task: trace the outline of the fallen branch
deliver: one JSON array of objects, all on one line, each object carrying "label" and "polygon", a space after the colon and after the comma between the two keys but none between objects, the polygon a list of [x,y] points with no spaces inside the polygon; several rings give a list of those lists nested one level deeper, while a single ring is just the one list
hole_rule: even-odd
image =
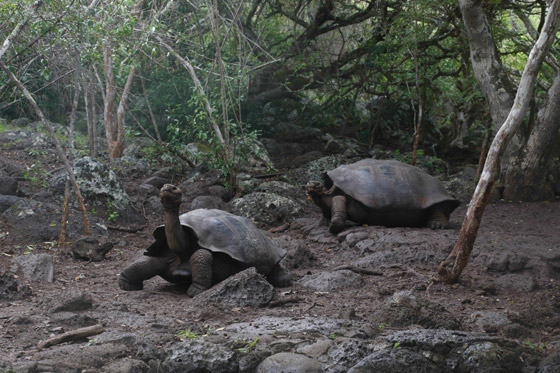
[{"label": "fallen branch", "polygon": [[66,342],[73,341],[78,341],[87,337],[99,334],[105,331],[104,327],[100,323],[92,326],[81,328],[71,331],[62,334],[48,339],[40,342],[37,348],[41,349]]},{"label": "fallen branch", "polygon": [[142,226],[134,228],[118,226],[113,226],[109,225],[108,224],[107,229],[112,230],[123,232],[131,233],[135,233],[144,229],[145,227],[146,226]]},{"label": "fallen branch", "polygon": [[337,271],[342,270],[350,270],[356,273],[368,275],[377,276],[383,276],[383,273],[381,272],[370,270],[363,268],[353,266],[349,265],[345,265],[337,267],[333,270]]}]

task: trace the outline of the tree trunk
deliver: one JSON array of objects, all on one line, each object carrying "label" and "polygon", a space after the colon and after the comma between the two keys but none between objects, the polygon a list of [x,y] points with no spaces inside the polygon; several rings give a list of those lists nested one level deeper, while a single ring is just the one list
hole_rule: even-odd
[{"label": "tree trunk", "polygon": [[504,122],[507,117],[513,103],[515,90],[504,69],[494,43],[488,22],[483,10],[481,0],[460,0],[459,3],[464,24],[469,43],[470,54],[474,74],[489,105],[493,124],[492,129],[495,134]]},{"label": "tree trunk", "polygon": [[478,229],[493,185],[499,169],[501,158],[509,141],[521,124],[529,106],[534,90],[538,73],[545,56],[553,42],[558,26],[558,13],[560,9],[560,0],[554,0],[550,3],[544,25],[538,39],[531,51],[521,78],[514,102],[507,118],[496,135],[491,145],[481,177],[469,206],[456,244],[452,252],[438,267],[438,275],[442,281],[451,282],[457,280],[465,267],[475,242]]},{"label": "tree trunk", "polygon": [[103,48],[104,63],[105,85],[104,110],[104,124],[108,149],[111,161],[112,157],[115,138],[115,129],[113,113],[114,112],[116,93],[114,83],[112,52],[112,48],[109,42],[106,42]]},{"label": "tree trunk", "polygon": [[129,73],[120,101],[117,111],[117,129],[116,138],[111,148],[110,159],[111,160],[122,157],[124,149],[125,141],[125,130],[124,126],[125,118],[126,105],[129,96],[136,72],[136,67],[132,67],[131,71]]},{"label": "tree trunk", "polygon": [[91,66],[87,73],[88,74],[84,74],[84,99],[86,111],[87,123],[88,138],[89,150],[90,157],[97,158],[97,132],[96,113],[95,90],[95,86],[93,82],[93,75]]},{"label": "tree trunk", "polygon": [[536,122],[525,145],[515,161],[515,167],[505,175],[503,198],[510,200],[536,201],[541,200],[552,200],[554,196],[553,187],[547,183],[547,178],[554,142],[560,128],[560,95],[560,70],[556,76],[544,102],[537,116]]}]

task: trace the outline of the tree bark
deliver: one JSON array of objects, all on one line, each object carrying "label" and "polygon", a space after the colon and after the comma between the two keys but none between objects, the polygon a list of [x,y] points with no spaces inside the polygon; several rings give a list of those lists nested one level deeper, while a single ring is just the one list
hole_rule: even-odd
[{"label": "tree bark", "polygon": [[560,129],[560,96],[560,72],[558,72],[543,104],[537,115],[536,122],[525,145],[514,163],[515,167],[505,174],[503,198],[510,200],[536,201],[543,200],[552,200],[554,196],[553,188],[546,181],[555,139]]},{"label": "tree bark", "polygon": [[95,90],[95,85],[93,82],[93,75],[91,67],[90,67],[87,73],[84,74],[84,99],[86,111],[87,123],[88,138],[89,150],[90,157],[97,158],[97,132],[96,113]]},{"label": "tree bark", "polygon": [[112,56],[112,48],[110,43],[108,40],[103,47],[104,64],[105,86],[104,109],[104,124],[109,155],[112,161],[111,155],[113,154],[113,149],[115,138],[115,129],[113,113],[115,105],[116,93],[114,83],[113,65]]},{"label": "tree bark", "polygon": [[560,8],[560,0],[554,0],[550,3],[543,28],[529,56],[519,84],[516,96],[509,114],[491,144],[482,174],[468,208],[456,245],[448,257],[438,266],[438,274],[440,279],[446,282],[453,282],[457,280],[467,263],[475,241],[484,210],[487,204],[490,193],[498,172],[502,155],[509,141],[521,124],[529,106],[533,93],[539,71],[545,56],[551,46],[558,28],[558,15]]},{"label": "tree bark", "polygon": [[117,129],[116,138],[113,144],[110,155],[110,160],[122,157],[124,149],[125,141],[125,130],[124,126],[126,105],[136,73],[136,67],[132,67],[127,78],[119,104],[117,111]]},{"label": "tree bark", "polygon": [[0,59],[0,67],[7,73],[10,78],[22,92],[30,103],[41,120],[41,121],[49,133],[55,145],[58,154],[65,167],[69,177],[74,187],[78,204],[81,211],[84,230],[86,235],[90,235],[90,226],[86,210],[73,169],[59,141],[55,135],[53,128],[49,123],[33,97],[27,89],[8,68]]},{"label": "tree bark", "polygon": [[468,39],[473,72],[480,86],[482,92],[489,104],[492,120],[492,129],[495,134],[504,122],[508,115],[514,100],[514,94],[515,90],[512,83],[509,79],[502,64],[492,36],[488,22],[483,10],[481,0],[460,0],[459,3],[464,25]]}]

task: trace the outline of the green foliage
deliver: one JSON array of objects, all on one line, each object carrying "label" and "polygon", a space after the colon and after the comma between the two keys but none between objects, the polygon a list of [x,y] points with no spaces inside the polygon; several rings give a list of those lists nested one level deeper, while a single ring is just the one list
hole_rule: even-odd
[{"label": "green foliage", "polygon": [[115,202],[112,200],[108,198],[106,201],[106,208],[107,218],[109,221],[115,223],[119,216],[119,209],[115,206]]},{"label": "green foliage", "polygon": [[231,346],[231,349],[239,353],[244,354],[248,353],[254,349],[258,341],[258,337],[257,337],[252,341],[246,341],[234,339],[234,340]]},{"label": "green foliage", "polygon": [[200,337],[202,337],[201,336],[193,332],[189,329],[184,329],[180,330],[174,335],[178,338],[183,341],[190,339],[196,339]]},{"label": "green foliage", "polygon": [[[47,175],[48,173],[41,162],[37,162],[26,168],[23,176],[26,181],[30,182],[32,189],[38,189],[46,186],[48,178]],[[36,152],[42,153],[42,151],[38,151]]]},{"label": "green foliage", "polygon": [[189,154],[196,162],[201,162],[209,168],[222,170],[224,177],[224,181],[229,188],[234,188],[233,180],[243,162],[247,161],[250,156],[259,156],[260,147],[257,140],[259,131],[245,131],[242,124],[231,121],[222,124],[222,128],[226,129],[229,136],[228,144],[222,144],[211,127],[208,114],[202,106],[200,95],[193,95],[183,110],[183,118],[177,118],[169,123],[167,127],[169,143],[177,152],[181,152],[186,144],[195,143],[197,148],[196,152]]}]

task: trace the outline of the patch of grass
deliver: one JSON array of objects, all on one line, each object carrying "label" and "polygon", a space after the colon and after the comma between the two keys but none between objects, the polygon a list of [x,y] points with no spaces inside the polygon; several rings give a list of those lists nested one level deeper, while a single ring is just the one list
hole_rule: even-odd
[{"label": "patch of grass", "polygon": [[189,329],[182,329],[184,330],[179,330],[175,335],[175,336],[183,341],[190,339],[195,339],[200,337],[201,336],[193,332]]},{"label": "patch of grass", "polygon": [[258,341],[258,337],[251,341],[244,341],[235,339],[232,344],[231,349],[237,352],[244,354],[249,352],[254,349]]}]

